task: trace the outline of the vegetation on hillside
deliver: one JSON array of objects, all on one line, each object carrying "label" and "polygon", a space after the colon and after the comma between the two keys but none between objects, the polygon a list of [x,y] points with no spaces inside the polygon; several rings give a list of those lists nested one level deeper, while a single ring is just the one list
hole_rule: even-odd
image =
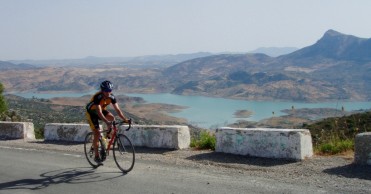
[{"label": "vegetation on hillside", "polygon": [[367,132],[371,132],[371,111],[362,113],[358,113],[347,116],[330,118],[322,119],[324,120],[308,125],[303,125],[303,127],[309,129],[312,135],[314,148],[318,152],[326,154],[335,154],[354,149],[354,138],[358,133]]},{"label": "vegetation on hillside", "polygon": [[10,112],[8,109],[8,104],[4,96],[3,95],[4,88],[1,82],[0,85],[0,121],[7,121],[5,120],[17,121],[18,118],[19,120],[19,116],[14,112]]},{"label": "vegetation on hillside", "polygon": [[0,85],[0,115],[2,115],[6,110],[7,112],[7,105],[5,99],[3,95],[4,88],[1,82]]},{"label": "vegetation on hillside", "polygon": [[53,105],[49,103],[49,100],[45,99],[33,98],[29,99],[15,96],[11,95],[7,95],[7,101],[9,105],[9,111],[14,113],[14,115],[17,115],[18,119],[12,119],[12,121],[28,121],[33,122],[34,126],[35,134],[36,138],[39,139],[43,138],[44,129],[45,123],[59,123],[63,122],[72,123],[77,123],[84,122],[85,120],[84,112],[83,107],[73,106],[67,106]]}]

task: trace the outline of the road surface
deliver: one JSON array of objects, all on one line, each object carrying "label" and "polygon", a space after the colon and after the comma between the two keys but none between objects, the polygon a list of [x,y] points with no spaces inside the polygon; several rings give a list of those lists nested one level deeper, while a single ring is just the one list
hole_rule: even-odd
[{"label": "road surface", "polygon": [[220,171],[194,167],[186,167],[179,165],[171,165],[153,161],[142,161],[138,159],[135,164],[133,171],[127,174],[122,174],[110,158],[105,162],[104,166],[94,169],[89,166],[83,154],[71,153],[60,151],[40,150],[29,148],[20,148],[0,146],[0,194],[37,193],[50,193],[55,194],[78,193],[100,194],[105,193],[115,194],[116,193],[184,193],[210,193],[214,194],[221,193],[321,193],[336,193],[335,191],[327,190],[308,185],[295,185],[277,182],[276,180],[248,175],[228,172],[227,170]]}]

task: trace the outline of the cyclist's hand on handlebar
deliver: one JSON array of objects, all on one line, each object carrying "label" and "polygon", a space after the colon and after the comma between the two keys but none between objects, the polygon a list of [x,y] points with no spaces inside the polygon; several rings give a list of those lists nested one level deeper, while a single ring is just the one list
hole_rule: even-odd
[{"label": "cyclist's hand on handlebar", "polygon": [[106,121],[107,128],[110,129],[112,128],[113,124],[113,122],[112,121],[108,121],[107,123]]},{"label": "cyclist's hand on handlebar", "polygon": [[130,124],[132,123],[132,119],[130,118],[128,119],[127,119],[123,122]]}]

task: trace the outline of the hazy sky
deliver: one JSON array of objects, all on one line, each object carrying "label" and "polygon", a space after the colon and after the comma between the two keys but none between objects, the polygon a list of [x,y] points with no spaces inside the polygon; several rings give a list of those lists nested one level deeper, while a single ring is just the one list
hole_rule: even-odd
[{"label": "hazy sky", "polygon": [[247,52],[260,47],[294,47],[301,48],[315,43],[330,28],[345,34],[349,34],[364,38],[371,38],[371,0],[0,0],[0,60],[39,59],[49,59],[82,58],[87,56],[108,57],[114,57],[202,52]]}]

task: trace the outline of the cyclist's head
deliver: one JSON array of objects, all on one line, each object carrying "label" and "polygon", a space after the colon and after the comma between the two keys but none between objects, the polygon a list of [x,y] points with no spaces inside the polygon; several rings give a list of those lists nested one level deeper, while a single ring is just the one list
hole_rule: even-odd
[{"label": "cyclist's head", "polygon": [[107,81],[103,81],[100,86],[101,90],[101,91],[106,92],[112,92],[113,86],[113,85],[110,81],[106,80]]}]

